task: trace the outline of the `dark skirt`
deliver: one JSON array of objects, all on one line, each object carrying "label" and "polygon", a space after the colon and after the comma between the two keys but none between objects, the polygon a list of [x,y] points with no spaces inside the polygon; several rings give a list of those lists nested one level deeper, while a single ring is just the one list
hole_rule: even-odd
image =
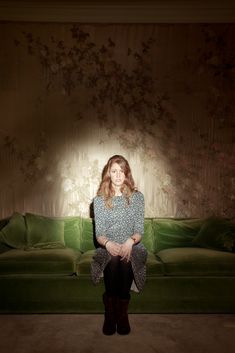
[{"label": "dark skirt", "polygon": [[[145,283],[146,277],[146,270],[147,250],[141,242],[133,246],[130,259],[132,267],[134,278],[134,282],[131,289],[136,290],[136,288],[139,293],[143,288]],[[100,281],[100,279],[103,275],[103,271],[110,260],[111,256],[105,248],[100,247],[96,249],[96,250],[91,263],[91,275],[93,283],[96,284]]]}]

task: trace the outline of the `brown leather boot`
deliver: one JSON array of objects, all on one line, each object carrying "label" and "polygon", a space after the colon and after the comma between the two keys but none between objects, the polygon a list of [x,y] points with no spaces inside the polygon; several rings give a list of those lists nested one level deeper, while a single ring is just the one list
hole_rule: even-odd
[{"label": "brown leather boot", "polygon": [[116,306],[117,298],[114,296],[108,296],[105,292],[103,295],[103,301],[105,308],[104,320],[103,329],[103,333],[106,335],[113,335],[116,331]]},{"label": "brown leather boot", "polygon": [[128,317],[128,307],[130,299],[124,299],[118,298],[117,301],[117,332],[121,335],[125,335],[129,334],[131,330]]}]

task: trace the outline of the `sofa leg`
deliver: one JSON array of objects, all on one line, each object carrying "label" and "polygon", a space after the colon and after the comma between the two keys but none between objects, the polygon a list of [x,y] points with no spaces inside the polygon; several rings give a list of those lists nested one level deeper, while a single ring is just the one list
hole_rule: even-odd
[{"label": "sofa leg", "polygon": [[129,334],[131,330],[128,317],[128,307],[130,299],[124,299],[118,298],[117,303],[117,332],[121,335],[125,335]]},{"label": "sofa leg", "polygon": [[103,295],[103,301],[105,309],[104,320],[103,329],[103,333],[106,335],[113,335],[116,331],[116,304],[117,300],[115,296],[108,296],[105,292]]}]

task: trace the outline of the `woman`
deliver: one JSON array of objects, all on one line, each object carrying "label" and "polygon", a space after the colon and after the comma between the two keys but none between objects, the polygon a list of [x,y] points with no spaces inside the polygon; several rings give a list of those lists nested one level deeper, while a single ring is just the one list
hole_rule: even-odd
[{"label": "woman", "polygon": [[128,318],[128,306],[130,299],[130,290],[133,284],[138,291],[142,290],[145,280],[145,265],[147,256],[147,252],[141,241],[144,231],[144,197],[142,193],[136,190],[130,167],[128,161],[123,157],[119,155],[115,155],[109,159],[103,171],[101,183],[97,195],[94,199],[94,212],[95,220],[96,238],[100,246],[96,250],[91,266],[91,271],[93,282],[98,283],[102,275],[104,276],[105,292],[103,295],[103,301],[105,309],[105,317],[103,327],[103,333],[107,335],[111,335],[117,332],[124,335],[130,333],[130,326]]}]

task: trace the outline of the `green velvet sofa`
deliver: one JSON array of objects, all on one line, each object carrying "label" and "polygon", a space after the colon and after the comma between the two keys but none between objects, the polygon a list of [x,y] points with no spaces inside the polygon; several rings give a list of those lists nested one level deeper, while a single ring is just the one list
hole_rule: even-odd
[{"label": "green velvet sofa", "polygon": [[[53,218],[27,213],[23,215],[15,212],[10,218],[0,220],[0,313],[103,313],[102,294],[104,290],[103,280],[96,286],[92,283],[90,275],[90,264],[96,246],[93,221],[89,218],[73,217]],[[145,219],[145,232],[142,240],[148,251],[146,285],[141,293],[132,292],[132,298],[129,310],[132,313],[235,313],[235,255],[234,251],[235,231],[235,226],[232,220],[211,217],[203,219],[187,219],[157,218]]]}]

